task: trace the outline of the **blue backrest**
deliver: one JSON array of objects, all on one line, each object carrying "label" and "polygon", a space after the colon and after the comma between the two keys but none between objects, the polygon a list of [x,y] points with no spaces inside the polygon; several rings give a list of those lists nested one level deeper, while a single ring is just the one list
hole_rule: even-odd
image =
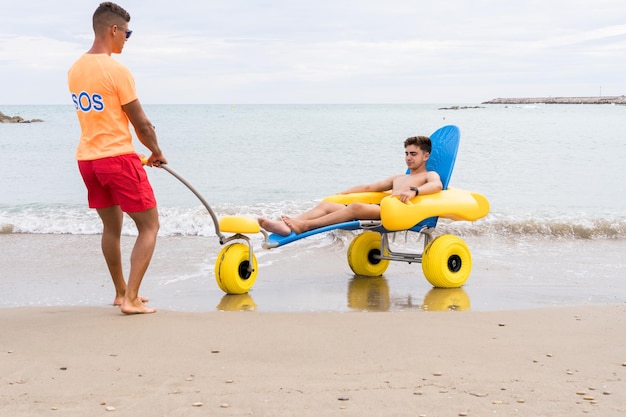
[{"label": "blue backrest", "polygon": [[[459,128],[453,125],[449,125],[438,129],[430,136],[432,147],[432,151],[427,162],[427,171],[436,171],[440,176],[443,186],[443,190],[447,189],[451,177],[455,162],[460,139],[460,132]],[[407,169],[406,173],[411,172]]]}]

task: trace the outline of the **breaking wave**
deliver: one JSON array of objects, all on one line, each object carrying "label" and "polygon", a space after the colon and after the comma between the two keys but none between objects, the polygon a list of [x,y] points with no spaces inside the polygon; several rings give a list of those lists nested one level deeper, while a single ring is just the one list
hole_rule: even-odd
[{"label": "breaking wave", "polygon": [[[450,233],[463,236],[540,237],[551,239],[617,239],[626,237],[626,219],[608,216],[533,214],[491,213],[486,218],[473,222],[455,222],[440,218],[437,228],[437,233]],[[101,224],[96,212],[83,206],[67,205],[46,205],[31,204],[19,206],[0,207],[0,234],[100,234]],[[211,218],[204,207],[159,207],[161,228],[159,232],[161,236],[215,236],[215,229]],[[217,216],[236,215],[256,218],[261,217],[277,218],[282,214],[294,215],[312,207],[314,202],[303,204],[282,202],[250,206],[237,206],[231,205],[214,207]],[[123,233],[127,235],[136,235],[136,230],[132,221],[128,218],[125,222]]]}]

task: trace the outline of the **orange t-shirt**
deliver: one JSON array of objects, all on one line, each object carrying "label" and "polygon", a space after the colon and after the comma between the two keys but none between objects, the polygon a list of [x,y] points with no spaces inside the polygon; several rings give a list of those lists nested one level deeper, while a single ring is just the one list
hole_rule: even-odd
[{"label": "orange t-shirt", "polygon": [[84,54],[73,64],[68,73],[68,84],[76,110],[81,128],[81,137],[76,153],[76,160],[91,160],[131,153],[135,152],[129,125],[129,119],[121,107],[137,99],[134,80],[128,68],[115,60],[109,54]]}]

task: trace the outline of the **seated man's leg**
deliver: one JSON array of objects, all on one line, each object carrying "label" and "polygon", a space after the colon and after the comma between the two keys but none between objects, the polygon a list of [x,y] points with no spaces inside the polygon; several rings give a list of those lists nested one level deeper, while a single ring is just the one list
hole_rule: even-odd
[{"label": "seated man's leg", "polygon": [[287,236],[291,233],[291,229],[281,220],[273,220],[261,217],[258,220],[259,225],[265,230],[271,233],[277,234],[283,236]]},{"label": "seated man's leg", "polygon": [[[332,202],[320,202],[317,206],[300,215],[294,217],[299,220],[307,220],[316,219],[328,214],[341,210],[345,209],[346,205],[338,203]],[[283,218],[287,218],[285,215]]]},{"label": "seated man's leg", "polygon": [[[338,203],[330,202],[321,202],[314,208],[294,218],[296,219],[305,220],[318,218],[333,212],[345,209],[346,206]],[[282,216],[282,220],[272,220],[265,218],[259,218],[258,221],[261,227],[270,233],[274,233],[282,236],[286,236],[290,234],[292,230],[284,221],[290,217]]]},{"label": "seated man's leg", "polygon": [[285,218],[284,221],[295,233],[301,233],[313,229],[358,219],[367,220],[375,220],[380,219],[380,206],[375,204],[353,203],[338,210],[330,212],[320,217],[311,219],[293,218]]}]

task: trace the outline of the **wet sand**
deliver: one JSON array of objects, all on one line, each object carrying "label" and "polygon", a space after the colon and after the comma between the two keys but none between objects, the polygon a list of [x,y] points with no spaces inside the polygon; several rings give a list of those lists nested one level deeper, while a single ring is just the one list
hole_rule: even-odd
[{"label": "wet sand", "polygon": [[[489,311],[564,306],[618,304],[626,303],[626,281],[623,277],[626,240],[507,240],[468,236],[464,238],[472,252],[473,264],[471,276],[463,288],[450,290],[433,289],[423,276],[421,265],[392,262],[383,277],[373,278],[353,276],[346,261],[347,242],[328,233],[318,240],[308,239],[274,250],[263,250],[258,241],[254,244],[259,266],[257,281],[248,295],[227,297],[217,286],[214,275],[214,266],[220,246],[215,237],[160,237],[153,261],[142,286],[142,294],[150,297],[157,309],[192,312],[247,309],[262,312],[313,312],[456,310]],[[112,301],[112,286],[99,247],[99,235],[72,235],[0,234],[0,307],[41,306],[108,306]],[[127,260],[135,238],[123,236],[123,253]],[[397,243],[403,242],[404,236],[398,236]]]}]

